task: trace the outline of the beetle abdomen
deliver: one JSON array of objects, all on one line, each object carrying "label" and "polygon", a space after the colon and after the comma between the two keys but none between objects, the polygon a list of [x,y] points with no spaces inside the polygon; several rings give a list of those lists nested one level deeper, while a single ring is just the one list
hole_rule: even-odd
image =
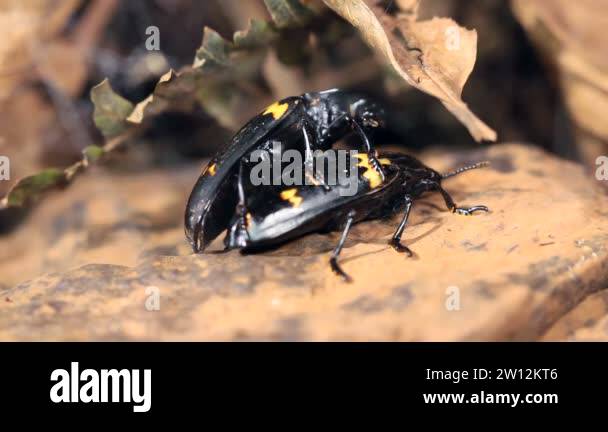
[{"label": "beetle abdomen", "polygon": [[240,160],[264,142],[268,135],[297,109],[302,109],[301,97],[290,97],[271,105],[242,128],[223,149],[219,151],[202,173],[193,189],[187,205],[185,217],[185,229],[186,235],[195,252],[201,252],[228,226],[236,204],[235,177],[238,173]]}]

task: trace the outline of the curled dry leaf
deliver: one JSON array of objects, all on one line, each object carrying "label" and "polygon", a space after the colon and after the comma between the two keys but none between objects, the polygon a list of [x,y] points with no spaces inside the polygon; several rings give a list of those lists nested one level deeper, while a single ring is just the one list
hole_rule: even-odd
[{"label": "curled dry leaf", "polygon": [[389,14],[381,2],[370,0],[323,0],[326,4],[358,29],[369,46],[394,68],[397,73],[409,84],[439,99],[449,111],[463,123],[477,141],[487,140],[496,141],[496,133],[473,113],[461,99],[462,90],[475,64],[477,49],[477,33],[460,27],[453,20],[446,18],[435,18],[429,21],[415,21],[418,2],[402,1],[397,4],[402,8],[407,5],[402,14],[394,16]]}]

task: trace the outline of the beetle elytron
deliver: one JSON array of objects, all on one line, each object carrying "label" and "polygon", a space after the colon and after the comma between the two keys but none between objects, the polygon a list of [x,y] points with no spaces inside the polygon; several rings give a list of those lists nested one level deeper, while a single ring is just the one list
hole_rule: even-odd
[{"label": "beetle elytron", "polygon": [[[354,94],[334,90],[289,98],[274,104],[243,127],[226,147],[211,160],[194,187],[187,206],[185,218],[186,235],[196,253],[201,252],[222,232],[227,232],[224,242],[226,250],[237,249],[252,251],[272,247],[311,232],[342,229],[342,235],[330,259],[331,269],[346,280],[351,280],[338,264],[338,258],[353,224],[359,221],[388,216],[401,209],[405,214],[390,242],[393,249],[411,256],[412,252],[401,243],[401,237],[407,223],[413,201],[426,192],[435,191],[441,193],[448,208],[454,212],[466,215],[489,210],[484,205],[465,208],[457,207],[451,197],[442,187],[441,180],[485,164],[476,164],[442,176],[413,157],[394,153],[377,154],[371,143],[369,135],[372,130],[385,124],[384,112],[377,104]],[[358,173],[356,194],[344,197],[340,192],[341,185],[328,186],[322,177],[313,185],[289,186],[282,185],[252,186],[247,172],[251,168],[246,156],[255,150],[269,148],[271,142],[280,142],[282,149],[295,149],[307,156],[313,150],[327,150],[337,141],[353,131],[360,137],[364,152],[355,155]]]}]

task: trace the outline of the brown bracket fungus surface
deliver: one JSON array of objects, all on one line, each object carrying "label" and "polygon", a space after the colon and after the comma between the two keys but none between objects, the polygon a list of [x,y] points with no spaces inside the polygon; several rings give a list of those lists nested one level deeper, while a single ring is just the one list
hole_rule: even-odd
[{"label": "brown bracket fungus surface", "polygon": [[[0,340],[471,340],[608,339],[605,291],[608,274],[608,199],[598,181],[579,166],[520,144],[505,144],[466,152],[450,153],[426,152],[420,158],[441,171],[468,162],[491,160],[492,167],[455,178],[445,184],[459,204],[486,204],[492,213],[467,217],[454,215],[444,209],[440,197],[430,196],[416,203],[403,240],[417,255],[412,260],[396,253],[385,244],[399,219],[357,224],[343,254],[344,268],[355,280],[347,285],[332,274],[326,261],[339,234],[308,236],[269,253],[243,256],[238,253],[192,255],[183,236],[182,208],[198,169],[174,173],[160,172],[120,176],[105,174],[101,169],[35,210],[28,224],[1,241],[3,286],[0,290]],[[593,309],[593,322],[581,319],[579,309]]]}]

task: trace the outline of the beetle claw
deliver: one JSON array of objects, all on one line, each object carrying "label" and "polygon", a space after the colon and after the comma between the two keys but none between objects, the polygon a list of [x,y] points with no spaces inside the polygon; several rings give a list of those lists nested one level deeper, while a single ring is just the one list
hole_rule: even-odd
[{"label": "beetle claw", "polygon": [[386,176],[382,167],[381,163],[379,162],[375,151],[371,151],[373,152],[368,153],[368,159],[372,165],[373,169],[377,171],[381,178],[382,183],[384,183],[386,179]]},{"label": "beetle claw", "polygon": [[464,208],[454,207],[453,210],[454,213],[467,216],[471,216],[472,215],[476,212],[481,211],[485,212],[489,212],[489,211],[488,207],[484,206],[475,206],[471,207],[468,207]]},{"label": "beetle claw", "polygon": [[403,253],[407,254],[409,258],[413,257],[413,253],[410,248],[402,244],[399,240],[395,239],[391,239],[391,240],[389,244],[395,251],[399,253]]},{"label": "beetle claw", "polygon": [[346,273],[344,272],[338,263],[336,258],[332,257],[330,260],[330,264],[331,268],[334,273],[342,278],[344,282],[348,283],[352,283],[353,281],[351,277]]}]

